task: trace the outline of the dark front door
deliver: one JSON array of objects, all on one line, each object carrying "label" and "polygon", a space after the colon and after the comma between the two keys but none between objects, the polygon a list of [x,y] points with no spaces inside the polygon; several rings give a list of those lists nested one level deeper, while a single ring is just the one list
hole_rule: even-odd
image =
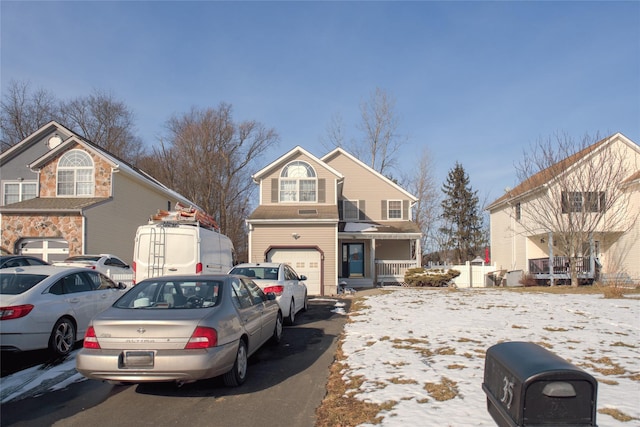
[{"label": "dark front door", "polygon": [[343,243],[342,248],[342,277],[348,278],[351,277],[364,277],[364,243]]}]

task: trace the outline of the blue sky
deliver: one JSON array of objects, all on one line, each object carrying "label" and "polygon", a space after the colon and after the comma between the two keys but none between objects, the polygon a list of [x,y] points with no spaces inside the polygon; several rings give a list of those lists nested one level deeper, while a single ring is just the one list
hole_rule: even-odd
[{"label": "blue sky", "polygon": [[410,170],[417,153],[427,146],[435,165],[433,173],[440,187],[456,161],[462,163],[481,199],[492,201],[517,182],[514,166],[534,142],[561,132],[580,140],[585,134],[606,136],[619,131],[640,144],[640,1],[452,2],[181,2],[159,1],[17,2],[1,1],[1,87],[3,92],[11,79],[29,81],[33,88],[46,88],[62,100],[87,95],[94,89],[107,90],[134,110],[139,134],[148,146],[156,143],[169,116],[186,112],[192,107],[217,107],[222,101],[233,105],[235,121],[256,120],[279,131],[281,143],[269,151],[256,171],[298,144],[318,157],[327,153],[321,142],[332,115],[341,114],[349,138],[359,138],[360,105],[378,86],[395,98],[400,132],[409,139],[399,158],[403,171]]}]

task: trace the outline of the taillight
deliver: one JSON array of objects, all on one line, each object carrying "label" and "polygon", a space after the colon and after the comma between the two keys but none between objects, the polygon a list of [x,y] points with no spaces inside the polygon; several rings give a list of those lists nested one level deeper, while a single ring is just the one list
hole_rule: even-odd
[{"label": "taillight", "polygon": [[202,267],[202,263],[197,263],[196,266],[196,274],[198,274],[202,273],[203,268]]},{"label": "taillight", "polygon": [[135,260],[132,264],[133,274],[132,284],[135,285],[136,283],[136,272],[137,268]]},{"label": "taillight", "polygon": [[275,285],[273,286],[268,286],[263,289],[264,293],[268,293],[271,292],[278,296],[282,295],[284,291],[284,286],[279,285]]},{"label": "taillight", "polygon": [[89,326],[85,334],[83,345],[84,348],[93,349],[99,349],[101,348],[96,337],[94,328],[93,326]]},{"label": "taillight", "polygon": [[12,306],[4,307],[0,307],[0,320],[6,320],[20,318],[25,316],[35,307],[29,303],[25,305]]},{"label": "taillight", "polygon": [[217,345],[217,331],[213,328],[201,327],[197,327],[186,345],[184,349],[202,349],[214,347]]}]

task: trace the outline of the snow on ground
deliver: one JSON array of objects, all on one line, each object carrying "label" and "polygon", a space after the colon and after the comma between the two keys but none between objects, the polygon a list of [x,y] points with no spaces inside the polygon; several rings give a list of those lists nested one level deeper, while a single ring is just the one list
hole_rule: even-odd
[{"label": "snow on ground", "polygon": [[[621,422],[606,414],[597,413],[597,424],[601,427],[640,425],[640,299],[605,299],[600,295],[570,295],[539,293],[519,293],[496,289],[432,290],[400,288],[389,293],[365,297],[362,308],[353,307],[350,313],[350,322],[346,324],[343,348],[348,368],[342,373],[346,381],[363,382],[354,390],[356,398],[373,403],[398,402],[388,411],[382,412],[382,426],[432,425],[443,426],[496,426],[486,409],[486,396],[482,389],[485,351],[491,346],[504,341],[529,341],[540,345],[591,374],[598,382],[597,409],[613,408],[633,418],[630,422]],[[427,384],[447,385],[456,397],[439,402],[427,389]]]},{"label": "snow on ground", "polygon": [[[600,295],[569,295],[538,293],[519,293],[496,289],[432,290],[401,288],[382,295],[368,296],[353,305],[346,325],[343,349],[348,367],[343,374],[347,381],[361,377],[364,382],[355,390],[357,398],[376,403],[397,402],[390,411],[382,413],[382,427],[414,425],[455,426],[496,426],[486,409],[486,398],[482,388],[485,350],[501,341],[530,341],[541,345],[587,371],[598,380],[597,409],[613,408],[633,418],[630,422],[621,422],[606,414],[597,414],[598,427],[627,427],[640,425],[640,299],[605,299]],[[37,366],[3,378],[0,382],[0,403],[57,390],[84,379],[75,369],[75,351],[61,364]],[[457,396],[449,400],[438,401],[425,388],[426,384],[448,385]],[[344,301],[335,300],[334,314],[346,314]]]}]

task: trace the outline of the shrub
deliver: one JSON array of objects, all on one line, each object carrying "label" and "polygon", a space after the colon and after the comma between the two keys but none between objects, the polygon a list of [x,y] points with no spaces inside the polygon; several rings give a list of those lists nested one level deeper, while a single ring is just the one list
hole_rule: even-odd
[{"label": "shrub", "polygon": [[424,287],[441,287],[450,285],[451,280],[460,275],[459,270],[449,269],[448,270],[442,269],[435,269],[413,268],[406,271],[404,278],[404,282],[409,286]]},{"label": "shrub", "polygon": [[533,275],[529,274],[524,274],[519,281],[519,283],[526,287],[540,286],[537,280]]}]

